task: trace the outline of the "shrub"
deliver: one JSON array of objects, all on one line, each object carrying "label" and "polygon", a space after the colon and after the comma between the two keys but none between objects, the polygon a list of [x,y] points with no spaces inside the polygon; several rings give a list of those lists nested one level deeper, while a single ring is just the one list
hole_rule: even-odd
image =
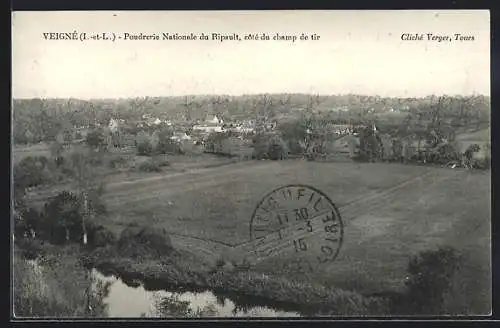
[{"label": "shrub", "polygon": [[95,247],[103,247],[107,245],[112,244],[116,242],[116,236],[111,231],[100,225],[90,223],[87,225],[88,237],[88,245]]},{"label": "shrub", "polygon": [[266,157],[267,157],[267,150],[268,144],[264,134],[262,133],[258,133],[252,137],[252,142],[253,152],[252,157],[256,159],[262,159]]},{"label": "shrub", "polygon": [[448,247],[441,247],[436,250],[426,251],[420,253],[410,259],[408,266],[408,271],[409,275],[406,282],[407,293],[406,293],[409,310],[413,314],[444,314],[444,297],[451,287],[454,276],[462,263],[462,257],[454,248]]},{"label": "shrub", "polygon": [[107,214],[107,210],[104,202],[102,198],[102,197],[104,193],[104,185],[101,184],[100,186],[94,187],[88,191],[88,205],[91,211],[95,214],[99,216],[100,215],[105,215]]},{"label": "shrub", "polygon": [[171,139],[173,135],[173,131],[170,129],[162,129],[162,130],[158,132],[157,137],[158,137],[158,141],[155,148],[155,152],[158,154],[177,153],[179,153],[179,148],[178,143]]},{"label": "shrub", "polygon": [[63,143],[57,141],[53,141],[50,145],[50,154],[57,166],[61,165],[64,160],[62,155],[64,151],[64,148]]},{"label": "shrub", "polygon": [[153,148],[151,142],[148,140],[142,140],[137,143],[137,154],[141,156],[151,156],[153,151]]},{"label": "shrub", "polygon": [[167,167],[171,165],[171,163],[162,156],[157,156],[152,159],[153,163],[154,163],[160,167]]},{"label": "shrub", "polygon": [[14,313],[16,317],[103,317],[107,316],[107,306],[104,300],[109,293],[110,284],[97,281],[80,265],[76,259],[64,258],[53,258],[47,259],[50,264],[29,262],[19,255],[14,255],[13,263]]},{"label": "shrub", "polygon": [[485,150],[485,158],[475,159],[474,167],[478,169],[482,169],[486,170],[491,168],[491,146],[489,143],[484,146]]},{"label": "shrub", "polygon": [[287,153],[283,144],[275,142],[273,142],[269,145],[268,154],[269,158],[272,160],[281,160],[285,158],[287,154]]},{"label": "shrub", "polygon": [[370,157],[365,153],[363,152],[359,152],[355,154],[354,155],[352,158],[354,161],[359,162],[368,162],[370,161]]},{"label": "shrub", "polygon": [[281,136],[274,133],[261,133],[254,136],[252,140],[254,150],[253,151],[253,158],[260,159],[271,159],[276,160],[285,158],[288,154],[288,148]]},{"label": "shrub", "polygon": [[105,141],[104,132],[100,129],[95,129],[97,130],[90,131],[87,135],[85,140],[88,146],[92,148],[97,149],[105,147]]},{"label": "shrub", "polygon": [[300,144],[299,140],[303,140],[306,136],[306,130],[304,124],[299,120],[292,122],[286,122],[279,124],[277,128],[281,133],[284,139],[287,143],[291,154],[302,154],[303,150]]},{"label": "shrub", "polygon": [[128,163],[128,159],[124,156],[113,156],[108,162],[108,166],[111,168],[116,168],[120,166],[124,165]]},{"label": "shrub", "polygon": [[169,140],[160,140],[155,150],[156,154],[184,154],[182,147],[177,141],[171,140],[167,139]]},{"label": "shrub", "polygon": [[36,235],[40,228],[40,213],[36,209],[26,206],[23,204],[16,204],[14,211],[14,222],[15,226],[14,229],[16,237],[22,238],[26,235],[30,236],[33,231]]},{"label": "shrub", "polygon": [[130,226],[123,230],[117,243],[118,249],[122,256],[138,257],[153,256],[161,257],[161,256],[170,254],[174,249],[172,245],[170,237],[165,229],[161,229],[150,227],[140,227]]},{"label": "shrub", "polygon": [[149,160],[144,162],[139,165],[139,170],[145,172],[161,172],[162,170],[159,164],[151,160]]},{"label": "shrub", "polygon": [[426,161],[429,163],[441,164],[442,165],[448,163],[452,161],[460,160],[461,156],[459,148],[457,144],[454,142],[452,143],[441,144],[430,150],[429,151],[426,157]]},{"label": "shrub", "polygon": [[48,161],[46,157],[42,156],[28,156],[22,160],[14,166],[13,171],[14,188],[18,189],[22,191],[26,188],[38,186],[50,181],[50,175],[47,168]]}]

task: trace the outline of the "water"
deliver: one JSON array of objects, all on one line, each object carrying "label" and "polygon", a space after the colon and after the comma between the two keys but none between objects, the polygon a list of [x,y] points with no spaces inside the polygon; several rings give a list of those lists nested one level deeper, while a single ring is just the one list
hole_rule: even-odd
[{"label": "water", "polygon": [[[109,292],[101,301],[108,306],[106,311],[107,317],[121,318],[160,317],[282,317],[300,317],[299,312],[285,311],[261,305],[239,305],[228,297],[216,296],[212,291],[198,292],[173,292],[164,290],[158,291],[148,291],[140,284],[136,287],[129,286],[120,279],[114,276],[105,276],[96,269],[92,269],[91,273],[93,289],[97,292],[99,283],[109,283]],[[36,260],[26,260],[33,267],[34,275],[41,275],[43,266]],[[40,283],[43,283],[43,277],[39,276]]]},{"label": "water", "polygon": [[131,287],[127,285],[118,278],[113,276],[106,277],[94,269],[93,274],[98,280],[111,283],[109,294],[103,301],[108,305],[108,313],[109,317],[123,318],[140,317],[299,317],[300,313],[294,312],[277,310],[266,306],[239,307],[231,299],[224,297],[217,297],[213,292],[209,291],[200,293],[190,292],[185,292],[181,293],[165,291],[148,291],[144,289],[142,285],[137,287]]}]

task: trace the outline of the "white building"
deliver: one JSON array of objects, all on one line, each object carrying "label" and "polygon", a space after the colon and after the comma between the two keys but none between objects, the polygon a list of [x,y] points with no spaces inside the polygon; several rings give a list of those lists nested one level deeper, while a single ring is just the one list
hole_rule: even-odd
[{"label": "white building", "polygon": [[186,133],[181,133],[183,134],[177,134],[173,136],[170,138],[171,140],[180,141],[188,141],[192,139],[190,135],[189,137]]},{"label": "white building", "polygon": [[109,130],[110,128],[111,133],[116,133],[118,130],[119,125],[117,120],[116,120],[112,118],[111,118],[109,123],[108,126]]},{"label": "white building", "polygon": [[214,115],[212,119],[209,119],[205,120],[209,123],[214,124],[223,124],[223,120],[216,117],[218,116]]},{"label": "white building", "polygon": [[224,129],[220,126],[216,125],[197,125],[193,127],[193,130],[205,132],[222,132],[223,130]]}]

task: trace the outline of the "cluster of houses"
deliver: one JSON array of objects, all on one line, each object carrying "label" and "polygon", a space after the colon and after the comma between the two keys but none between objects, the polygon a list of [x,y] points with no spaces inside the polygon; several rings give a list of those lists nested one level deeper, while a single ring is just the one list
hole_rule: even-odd
[{"label": "cluster of houses", "polygon": [[[115,118],[109,119],[108,123],[104,125],[97,123],[93,125],[103,128],[105,132],[106,143],[111,147],[131,147],[135,146],[137,139],[136,134],[138,130],[149,135],[154,139],[154,131],[158,131],[160,126],[167,126],[171,128],[173,132],[171,140],[179,143],[206,146],[209,136],[220,134],[221,137],[230,132],[232,140],[231,144],[245,142],[249,140],[248,135],[253,135],[257,130],[271,131],[275,130],[277,123],[273,122],[263,127],[253,120],[239,120],[228,123],[216,115],[207,116],[203,121],[194,122],[176,121],[175,123],[165,116],[158,117],[150,114],[143,114],[139,120],[135,121],[127,121],[123,119]],[[349,124],[337,124],[334,122],[329,122],[317,127],[312,127],[306,131],[312,136],[326,134],[335,136],[357,135],[356,131],[359,127]],[[80,140],[84,140],[90,128],[89,126],[76,127],[75,130]],[[128,133],[129,129],[137,131]]]}]

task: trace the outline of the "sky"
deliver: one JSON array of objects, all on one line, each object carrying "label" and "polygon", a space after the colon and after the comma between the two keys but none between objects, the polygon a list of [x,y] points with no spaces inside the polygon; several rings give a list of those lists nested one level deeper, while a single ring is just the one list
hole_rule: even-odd
[{"label": "sky", "polygon": [[[349,93],[395,97],[418,97],[433,94],[490,94],[490,11],[435,11],[292,11],[160,12],[156,11],[126,12],[13,12],[12,17],[12,98],[115,98],[209,94],[236,95],[262,93],[316,93],[324,95]],[[162,33],[194,34],[198,36],[202,33],[238,34],[242,41],[192,40],[162,40]],[[76,33],[79,37],[83,31],[89,35],[105,32],[110,36],[114,33],[115,40],[46,40],[43,34],[52,32]],[[299,37],[303,33],[320,35],[319,40],[271,40],[275,34]],[[157,34],[161,40],[123,40],[124,33],[135,34]],[[427,34],[452,36],[453,40],[440,42],[427,40]],[[424,40],[404,41],[400,38],[404,33],[423,34]],[[256,34],[269,34],[270,40],[244,40],[245,35]],[[456,33],[474,37],[474,41],[457,41],[453,38]]]}]

